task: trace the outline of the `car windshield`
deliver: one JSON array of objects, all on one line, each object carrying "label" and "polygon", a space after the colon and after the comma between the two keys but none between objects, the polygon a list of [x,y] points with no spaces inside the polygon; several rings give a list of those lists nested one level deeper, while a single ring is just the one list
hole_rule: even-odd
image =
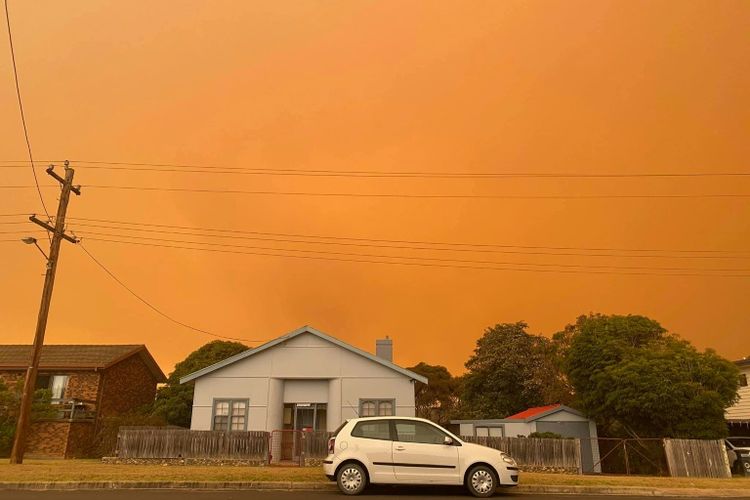
[{"label": "car windshield", "polygon": [[740,448],[750,448],[750,437],[740,437],[736,438],[730,438],[726,440],[731,443],[733,447]]}]

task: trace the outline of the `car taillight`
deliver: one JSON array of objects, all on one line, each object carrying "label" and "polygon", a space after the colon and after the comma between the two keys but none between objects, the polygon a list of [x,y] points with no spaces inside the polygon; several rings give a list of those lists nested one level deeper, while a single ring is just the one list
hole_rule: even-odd
[{"label": "car taillight", "polygon": [[328,441],[328,454],[332,454],[334,453],[335,443],[335,437],[331,437]]}]

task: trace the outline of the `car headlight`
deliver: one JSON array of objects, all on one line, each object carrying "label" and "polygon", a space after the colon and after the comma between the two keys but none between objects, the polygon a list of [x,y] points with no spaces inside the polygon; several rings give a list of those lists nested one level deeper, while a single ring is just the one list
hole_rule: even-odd
[{"label": "car headlight", "polygon": [[504,462],[512,466],[516,466],[517,465],[516,461],[512,458],[508,456],[503,456],[502,458],[503,462]]}]

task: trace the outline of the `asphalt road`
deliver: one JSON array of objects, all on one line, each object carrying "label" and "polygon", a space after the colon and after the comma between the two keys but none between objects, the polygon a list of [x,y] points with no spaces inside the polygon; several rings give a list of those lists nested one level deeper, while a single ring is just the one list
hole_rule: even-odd
[{"label": "asphalt road", "polygon": [[[0,499],[5,500],[301,500],[341,500],[347,497],[337,492],[307,491],[271,491],[267,490],[231,491],[152,490],[90,490],[88,491],[0,491]],[[380,499],[424,499],[437,498],[441,500],[456,499],[468,500],[472,498],[460,488],[399,488],[382,487],[368,490],[361,496],[369,500]],[[516,500],[571,500],[571,495],[538,495],[501,493],[496,495],[495,499],[512,498]],[[619,496],[615,500],[653,500],[653,497]],[[612,496],[584,496],[584,500],[613,500]],[[693,500],[702,500],[699,496]]]}]

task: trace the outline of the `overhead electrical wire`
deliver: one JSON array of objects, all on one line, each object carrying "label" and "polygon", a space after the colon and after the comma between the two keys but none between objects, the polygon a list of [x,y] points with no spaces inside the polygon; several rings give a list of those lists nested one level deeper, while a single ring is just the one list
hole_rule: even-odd
[{"label": "overhead electrical wire", "polygon": [[[712,177],[750,177],[750,172],[727,171],[715,172],[660,172],[608,173],[583,173],[543,172],[539,173],[523,172],[438,172],[416,171],[360,170],[310,169],[287,168],[222,166],[190,164],[148,163],[123,162],[71,160],[71,162],[82,168],[108,170],[201,173],[302,176],[400,178],[404,177],[425,178],[459,178],[478,179],[509,178],[604,178],[689,178]],[[0,165],[7,168],[21,167],[23,165]],[[15,163],[15,161],[8,161],[5,163]]]},{"label": "overhead electrical wire", "polygon": [[631,266],[592,264],[538,263],[510,261],[493,261],[470,259],[443,258],[437,257],[372,254],[326,251],[311,249],[282,248],[218,243],[187,240],[178,240],[166,238],[159,238],[87,231],[77,234],[132,239],[176,243],[182,243],[194,245],[205,245],[229,248],[238,248],[258,250],[293,252],[300,252],[316,254],[360,257],[416,260],[478,264],[507,265],[514,265],[544,267],[582,268],[621,269],[626,270],[683,271],[729,272],[750,272],[750,268],[695,268],[673,267]]},{"label": "overhead electrical wire", "polygon": [[17,65],[15,55],[9,10],[8,0],[4,0],[4,5],[7,28],[11,59],[17,99],[21,120],[25,140],[30,163],[36,187],[41,204],[45,213],[49,218],[49,214],[44,200],[38,178],[36,173],[32,151],[21,94]]},{"label": "overhead electrical wire", "polygon": [[198,328],[178,320],[165,313],[150,302],[138,294],[121,280],[88,250],[80,241],[78,244],[85,254],[112,279],[133,296],[149,308],[161,316],[174,323],[185,328],[204,334],[215,337],[230,340],[245,342],[265,342],[262,340],[254,340],[220,335],[204,329]]},{"label": "overhead electrical wire", "polygon": [[749,278],[750,275],[726,274],[678,273],[671,273],[637,272],[594,271],[558,269],[532,269],[513,267],[504,267],[480,265],[460,265],[437,263],[375,260],[371,259],[350,259],[320,255],[296,255],[262,252],[249,252],[219,248],[191,247],[179,245],[171,245],[134,241],[90,237],[86,240],[143,246],[212,252],[234,254],[278,257],[361,263],[443,268],[458,269],[469,269],[542,273],[585,274],[617,275],[656,276],[695,277]]},{"label": "overhead electrical wire", "polygon": [[[571,199],[601,199],[605,200],[622,199],[684,199],[707,198],[750,198],[750,193],[706,193],[684,194],[605,194],[583,195],[524,195],[502,194],[426,194],[404,193],[363,193],[341,192],[314,192],[222,189],[165,187],[118,185],[84,184],[83,188],[155,192],[182,192],[216,194],[258,195],[303,196],[316,197],[351,197],[376,198],[429,199],[483,199],[506,200]],[[22,189],[35,187],[26,185],[5,185],[0,187],[6,189]]]},{"label": "overhead electrical wire", "polygon": [[[649,254],[635,254],[564,252],[559,250],[576,250],[600,252],[604,250],[623,252],[657,252],[663,250],[601,249],[566,247],[555,247],[454,243],[421,242],[397,240],[378,240],[362,238],[354,238],[302,235],[291,235],[287,233],[273,233],[234,231],[230,234],[205,233],[205,231],[222,231],[215,229],[190,228],[183,226],[166,226],[204,231],[203,233],[137,227],[117,226],[84,222],[75,222],[74,227],[103,229],[213,238],[265,241],[286,243],[328,245],[408,250],[425,251],[484,253],[560,256],[601,257],[690,259],[750,259],[750,255],[745,256],[727,255],[715,255],[721,252],[716,250],[675,250],[679,255]],[[295,236],[309,239],[295,239],[287,237],[274,238],[233,234],[239,233],[284,236]],[[696,253],[709,251],[711,255],[687,255],[684,253]],[[739,251],[722,251],[728,253],[750,253]],[[536,250],[545,248],[555,250],[554,252]],[[462,247],[444,248],[448,245],[460,245]],[[326,241],[321,238],[334,238],[334,241]],[[525,250],[508,250],[508,248],[520,248]],[[153,226],[165,226],[154,223]],[[320,238],[318,241],[310,238]],[[362,243],[358,241],[365,241],[370,243]],[[475,244],[479,248],[472,248]],[[345,240],[355,240],[355,242]]]}]

